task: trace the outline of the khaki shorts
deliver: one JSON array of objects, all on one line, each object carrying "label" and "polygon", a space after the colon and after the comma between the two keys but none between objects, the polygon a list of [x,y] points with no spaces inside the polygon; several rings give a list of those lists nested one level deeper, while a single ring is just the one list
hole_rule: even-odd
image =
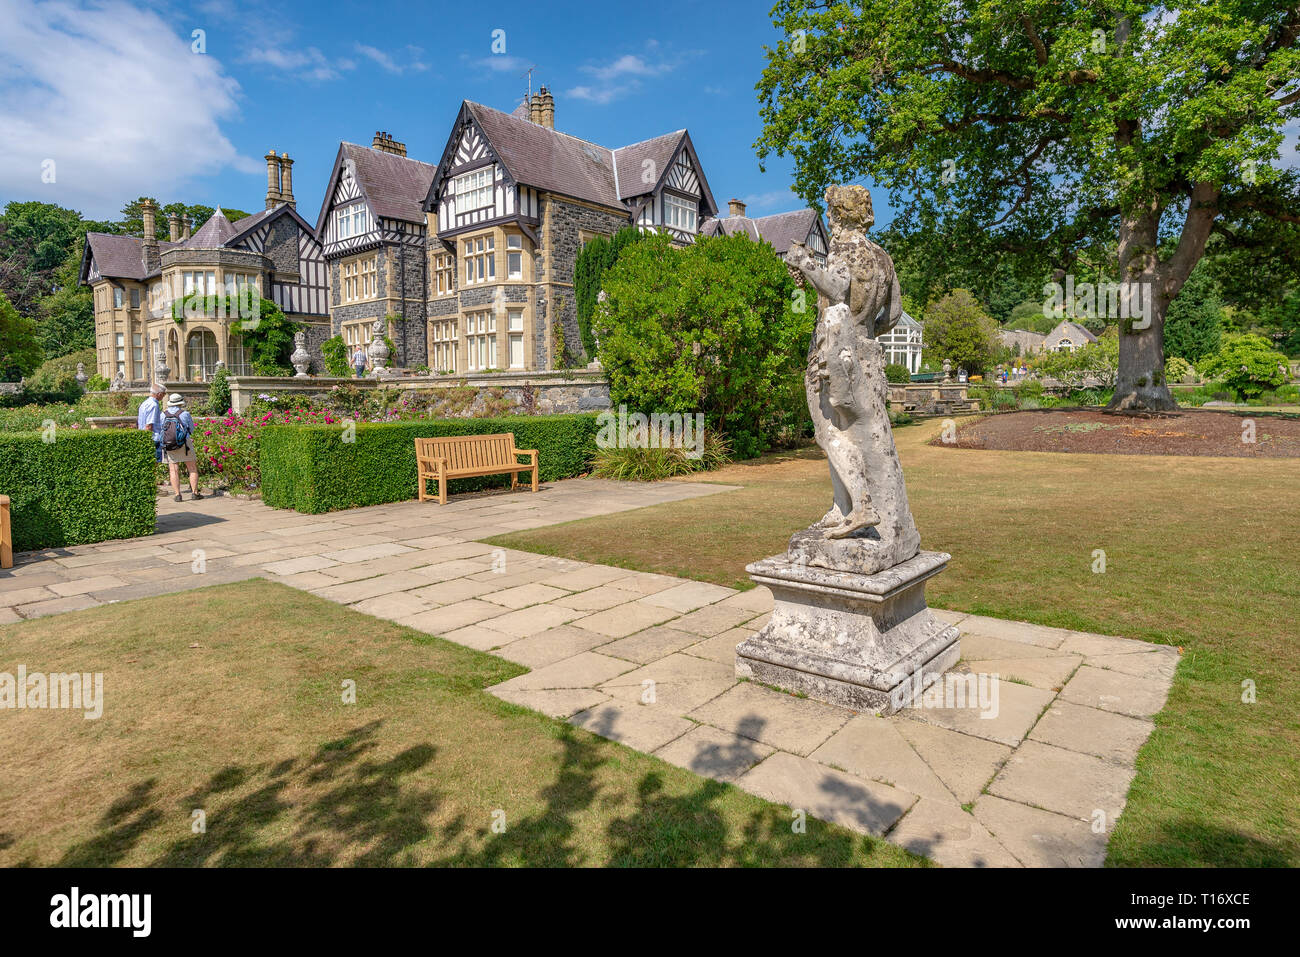
[{"label": "khaki shorts", "polygon": [[185,447],[172,450],[163,449],[163,461],[169,464],[184,464],[197,465],[196,453],[191,442],[187,441]]}]

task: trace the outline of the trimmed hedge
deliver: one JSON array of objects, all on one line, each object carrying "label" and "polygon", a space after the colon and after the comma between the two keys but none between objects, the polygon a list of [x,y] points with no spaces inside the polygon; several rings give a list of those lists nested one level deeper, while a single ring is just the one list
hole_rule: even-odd
[{"label": "trimmed hedge", "polygon": [[46,443],[39,432],[0,433],[0,494],[10,495],[14,548],[21,551],[149,535],[156,529],[156,466],[152,441],[148,433],[130,429],[81,432],[59,427],[52,442]]},{"label": "trimmed hedge", "polygon": [[[540,480],[551,481],[585,473],[594,454],[598,417],[593,414],[567,415],[445,419],[382,424],[357,424],[354,442],[345,444],[340,426],[266,426],[262,431],[260,455],[263,501],[270,506],[314,513],[414,499],[417,495],[414,438],[513,432],[517,448],[539,449]],[[509,484],[509,474],[450,481],[449,494]]]}]

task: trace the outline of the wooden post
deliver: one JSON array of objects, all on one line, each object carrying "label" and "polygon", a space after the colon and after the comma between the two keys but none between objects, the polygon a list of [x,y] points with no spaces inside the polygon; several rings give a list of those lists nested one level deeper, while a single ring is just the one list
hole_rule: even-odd
[{"label": "wooden post", "polygon": [[11,568],[13,564],[12,549],[13,542],[11,528],[10,505],[10,498],[6,495],[0,495],[0,568]]}]

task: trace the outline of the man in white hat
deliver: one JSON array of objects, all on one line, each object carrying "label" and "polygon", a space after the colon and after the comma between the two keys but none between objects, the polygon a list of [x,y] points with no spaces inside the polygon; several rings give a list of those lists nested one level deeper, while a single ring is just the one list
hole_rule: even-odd
[{"label": "man in white hat", "polygon": [[144,400],[139,408],[137,418],[137,425],[138,429],[151,432],[155,447],[155,455],[156,461],[162,462],[161,438],[162,420],[162,409],[161,405],[165,390],[161,384],[153,383],[150,387],[150,396]]},{"label": "man in white hat", "polygon": [[179,466],[184,463],[188,469],[189,483],[194,501],[205,498],[198,490],[197,460],[193,442],[194,423],[191,415],[185,408],[185,397],[177,392],[168,397],[167,405],[162,417],[161,442],[163,458],[169,465],[170,478],[176,503],[182,501],[179,474]]}]

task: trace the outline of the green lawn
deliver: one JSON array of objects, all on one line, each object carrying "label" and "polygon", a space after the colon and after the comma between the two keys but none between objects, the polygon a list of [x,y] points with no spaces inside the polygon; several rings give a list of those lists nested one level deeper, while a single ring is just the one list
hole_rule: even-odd
[{"label": "green lawn", "polygon": [[[505,703],[480,690],[525,670],[508,662],[368,616],[286,586],[254,581],[82,611],[0,627],[0,670],[104,672],[104,715],[96,721],[71,711],[5,711],[0,718],[0,865],[88,866],[573,865],[842,865],[913,866],[926,863],[892,845],[810,819],[805,834],[792,833],[790,811],[523,708]],[[342,702],[342,681],[356,682],[356,704]],[[193,833],[194,810],[206,814],[206,832]]]},{"label": "green lawn", "polygon": [[[1215,866],[1300,865],[1300,625],[1300,482],[1295,461],[968,451],[925,445],[941,426],[934,421],[895,432],[924,546],[953,553],[951,567],[927,587],[931,604],[975,613],[1174,644],[1185,650],[1169,700],[1139,758],[1138,775],[1110,846],[1109,863],[1122,865]],[[820,517],[831,500],[825,461],[816,449],[742,463],[709,475],[708,480],[744,486],[742,490],[493,538],[496,544],[747,588],[745,563],[784,551],[790,533]],[[1092,573],[1095,549],[1105,550],[1106,573]],[[1242,702],[1244,680],[1255,684],[1256,703]]]}]

